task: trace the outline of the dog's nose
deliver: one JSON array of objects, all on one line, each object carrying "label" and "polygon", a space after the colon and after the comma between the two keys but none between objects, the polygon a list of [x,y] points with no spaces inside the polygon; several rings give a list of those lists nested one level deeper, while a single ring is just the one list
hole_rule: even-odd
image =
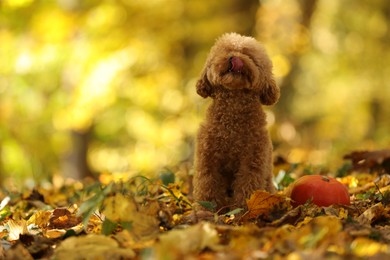
[{"label": "dog's nose", "polygon": [[235,72],[241,72],[242,68],[244,67],[244,63],[243,62],[240,58],[236,56],[233,56],[229,58],[229,61],[230,65],[229,70]]}]

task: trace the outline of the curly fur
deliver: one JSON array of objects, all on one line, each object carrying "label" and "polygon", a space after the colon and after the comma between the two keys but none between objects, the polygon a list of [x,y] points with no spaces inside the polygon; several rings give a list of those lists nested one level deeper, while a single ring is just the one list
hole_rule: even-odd
[{"label": "curly fur", "polygon": [[260,105],[271,105],[277,102],[279,95],[279,89],[276,85],[272,73],[272,64],[263,47],[254,38],[242,36],[235,33],[228,33],[219,38],[211,49],[201,76],[196,85],[197,93],[204,98],[211,97],[213,101],[207,112],[206,120],[200,127],[198,134],[196,148],[194,186],[194,200],[199,201],[214,201],[218,208],[229,206],[245,207],[247,198],[256,190],[263,189],[271,192],[275,191],[272,181],[272,144],[266,129],[266,117]]}]

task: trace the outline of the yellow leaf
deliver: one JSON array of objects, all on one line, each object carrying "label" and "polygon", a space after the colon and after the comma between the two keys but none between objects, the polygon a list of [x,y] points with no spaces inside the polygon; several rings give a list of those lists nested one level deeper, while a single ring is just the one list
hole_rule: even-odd
[{"label": "yellow leaf", "polygon": [[367,257],[372,256],[379,253],[386,253],[390,250],[389,249],[388,245],[377,242],[367,238],[359,237],[358,236],[351,244],[351,249],[353,253],[359,257]]},{"label": "yellow leaf", "polygon": [[115,240],[119,243],[121,247],[130,248],[134,250],[138,250],[146,248],[150,248],[154,246],[156,242],[156,238],[150,239],[141,239],[141,240],[132,233],[127,230],[124,230],[119,232],[114,235]]},{"label": "yellow leaf", "polygon": [[43,235],[48,238],[57,238],[61,237],[66,234],[67,231],[69,230],[73,230],[76,234],[80,234],[83,230],[83,224],[81,223],[77,225],[70,228],[64,229],[44,229],[43,231]]},{"label": "yellow leaf", "polygon": [[102,212],[106,217],[112,221],[116,222],[125,221],[130,221],[132,220],[132,216],[137,210],[137,208],[135,202],[129,197],[125,197],[122,193],[118,193],[113,196],[109,197],[104,201],[103,212]]},{"label": "yellow leaf", "polygon": [[92,233],[99,234],[101,233],[102,221],[102,217],[95,214],[93,214],[89,219],[88,223],[86,227],[86,233]]},{"label": "yellow leaf", "polygon": [[127,248],[120,248],[117,242],[111,238],[101,235],[97,235],[91,234],[86,236],[76,237],[71,237],[62,242],[59,247],[55,251],[54,258],[57,259],[129,259],[135,257],[135,253],[131,249]]},{"label": "yellow leaf", "polygon": [[154,236],[158,234],[159,230],[159,222],[157,218],[140,213],[134,213],[132,219],[132,227],[131,231],[136,237],[141,238],[147,240]]},{"label": "yellow leaf", "polygon": [[265,191],[264,191],[259,190],[254,193],[251,196],[249,200],[247,200],[248,212],[245,216],[245,219],[248,219],[255,218],[260,215],[268,213],[272,211],[275,205],[279,204],[285,201],[284,197],[280,195],[276,194],[271,194]]},{"label": "yellow leaf", "polygon": [[299,228],[305,225],[306,225],[314,219],[311,217],[306,216],[304,219],[296,224],[296,227]]},{"label": "yellow leaf", "polygon": [[103,213],[106,217],[112,221],[117,222],[131,222],[132,226],[131,232],[138,237],[148,236],[152,236],[156,234],[159,230],[159,222],[156,217],[146,214],[138,209],[136,202],[130,197],[127,197],[119,193],[114,196],[110,197],[105,200]]},{"label": "yellow leaf", "polygon": [[340,220],[336,217],[332,216],[321,216],[311,219],[307,218],[308,221],[300,227],[298,229],[293,236],[293,240],[299,242],[297,243],[305,248],[312,248],[321,247],[321,245],[327,245],[332,243],[342,229],[342,225]]},{"label": "yellow leaf", "polygon": [[156,253],[155,259],[182,259],[186,257],[191,254],[196,254],[200,252],[206,248],[214,249],[218,246],[219,240],[218,234],[214,226],[209,223],[203,222],[191,227],[181,230],[173,230],[167,233],[163,234],[159,237],[159,243],[157,244]]},{"label": "yellow leaf", "polygon": [[52,213],[52,211],[37,211],[28,219],[27,224],[28,225],[35,225],[39,227],[41,229],[45,228],[48,226],[50,217]]},{"label": "yellow leaf", "polygon": [[50,229],[48,230],[47,230],[43,232],[45,237],[52,239],[57,238],[59,238],[63,236],[64,234],[65,236],[66,230],[62,229]]}]

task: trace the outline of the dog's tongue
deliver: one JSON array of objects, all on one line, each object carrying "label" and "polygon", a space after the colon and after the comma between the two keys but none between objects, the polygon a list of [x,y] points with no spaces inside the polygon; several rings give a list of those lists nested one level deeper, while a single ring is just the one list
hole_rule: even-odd
[{"label": "dog's tongue", "polygon": [[238,57],[235,56],[231,57],[230,61],[231,65],[231,69],[230,70],[234,72],[240,72],[244,66],[244,65],[243,61]]}]

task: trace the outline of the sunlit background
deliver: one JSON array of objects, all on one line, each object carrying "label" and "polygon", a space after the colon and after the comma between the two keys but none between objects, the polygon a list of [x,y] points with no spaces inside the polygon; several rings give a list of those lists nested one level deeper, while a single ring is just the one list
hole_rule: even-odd
[{"label": "sunlit background", "polygon": [[274,64],[274,74],[282,90],[282,98],[276,106],[265,108],[276,152],[292,161],[337,166],[343,154],[352,150],[389,147],[390,137],[390,33],[390,0],[344,0],[292,1],[224,0],[217,1],[201,0],[188,1],[182,0],[90,0],[86,1],[68,0],[46,1],[22,0],[2,0],[0,6],[0,173],[3,184],[10,178],[18,183],[48,178],[54,174],[77,178],[104,172],[113,174],[130,176],[138,174],[153,176],[169,169],[175,172],[191,173],[195,134],[209,102],[196,95],[195,85],[209,49],[219,35],[232,31],[253,36],[263,42]]}]

